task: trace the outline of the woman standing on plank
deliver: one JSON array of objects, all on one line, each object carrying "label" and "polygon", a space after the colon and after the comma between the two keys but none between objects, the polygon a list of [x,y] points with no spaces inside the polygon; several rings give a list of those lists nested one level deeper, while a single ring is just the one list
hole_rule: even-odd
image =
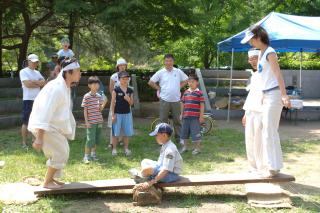
[{"label": "woman standing on plank", "polygon": [[283,161],[280,140],[278,131],[281,114],[283,106],[290,108],[290,100],[286,92],[285,85],[281,71],[278,62],[277,54],[273,48],[269,46],[270,44],[268,34],[265,29],[260,26],[254,26],[246,32],[245,38],[240,42],[244,44],[249,41],[250,45],[260,50],[258,62],[258,78],[259,84],[263,93],[262,104],[262,132],[263,154],[264,172],[263,176],[270,177],[277,175],[283,166]]}]

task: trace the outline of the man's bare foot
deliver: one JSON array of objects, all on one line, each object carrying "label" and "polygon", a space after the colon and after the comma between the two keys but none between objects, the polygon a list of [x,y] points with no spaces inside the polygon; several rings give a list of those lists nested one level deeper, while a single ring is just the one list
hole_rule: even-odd
[{"label": "man's bare foot", "polygon": [[51,189],[57,189],[62,188],[62,185],[60,185],[56,183],[53,181],[52,181],[48,183],[44,183],[43,186],[44,188]]},{"label": "man's bare foot", "polygon": [[53,179],[53,182],[59,185],[64,185],[66,183]]}]

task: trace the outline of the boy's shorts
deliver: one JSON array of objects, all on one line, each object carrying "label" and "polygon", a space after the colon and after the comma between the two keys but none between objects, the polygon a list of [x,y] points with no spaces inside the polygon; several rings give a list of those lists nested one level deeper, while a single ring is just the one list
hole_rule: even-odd
[{"label": "boy's shorts", "polygon": [[26,125],[28,125],[29,120],[33,105],[33,102],[35,101],[31,100],[23,100],[23,104],[22,117],[22,123]]},{"label": "boy's shorts", "polygon": [[116,113],[116,120],[112,125],[112,132],[113,136],[118,137],[121,135],[122,136],[128,137],[133,136],[134,132],[133,129],[133,125],[132,112],[125,114],[120,114]]},{"label": "boy's shorts", "polygon": [[190,139],[189,138],[191,134],[192,142],[196,142],[201,141],[201,127],[200,122],[198,117],[186,117],[188,118],[183,118],[182,123],[181,134],[180,136],[182,140]]},{"label": "boy's shorts", "polygon": [[101,139],[102,124],[91,124],[91,128],[87,128],[86,131],[87,134],[86,147],[89,148],[89,149],[94,147],[94,146],[99,144]]},{"label": "boy's shorts", "polygon": [[[160,180],[159,181],[159,182],[166,183],[175,182],[179,180],[180,178],[181,177],[177,174],[172,172],[169,172],[165,177]],[[155,178],[161,170],[161,166],[158,165],[152,169],[154,170],[153,174],[149,177],[150,180]]]}]

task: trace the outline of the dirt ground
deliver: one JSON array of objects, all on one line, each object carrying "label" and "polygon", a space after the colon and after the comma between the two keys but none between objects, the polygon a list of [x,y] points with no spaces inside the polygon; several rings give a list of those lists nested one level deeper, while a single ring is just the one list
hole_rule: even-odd
[{"label": "dirt ground", "polygon": [[[115,194],[109,192],[103,193],[97,198],[85,198],[81,200],[71,201],[70,205],[62,212],[66,213],[79,212],[262,212],[273,212],[276,210],[258,209],[253,209],[248,205],[243,185],[227,185],[225,186],[215,186],[193,187],[166,189],[163,199],[163,203],[159,206],[147,207],[135,207],[127,200],[131,200],[131,191],[120,191]],[[281,171],[296,176],[296,182],[292,183],[281,184],[281,186],[300,206],[295,206],[291,209],[287,210],[279,210],[286,212],[310,212],[304,210],[301,206],[311,207],[313,209],[319,209],[314,212],[320,212],[320,168],[319,164],[320,160],[320,147],[317,143],[313,150],[307,150],[304,152],[291,152],[285,156],[285,168]],[[320,122],[310,122],[300,121],[295,125],[286,121],[281,123],[280,130],[281,141],[285,141],[289,140],[299,142],[320,140]],[[240,131],[244,131],[239,120],[233,120],[228,123],[221,120],[217,122],[218,128],[230,128]],[[232,172],[239,172],[246,168],[246,159],[235,159],[243,166],[239,167],[239,163],[235,166],[228,166],[225,171]],[[150,123],[150,119],[137,119],[139,123]],[[180,202],[176,200],[182,198]]]},{"label": "dirt ground", "polygon": [[[304,140],[319,140],[320,138],[320,121],[299,121],[295,124],[292,122],[286,120],[284,121],[282,120],[280,124],[279,132],[281,140],[295,140],[299,141]],[[230,128],[235,129],[239,131],[244,131],[244,129],[241,124],[241,120],[232,120],[229,122],[221,120],[218,120],[217,123],[219,128]]]}]

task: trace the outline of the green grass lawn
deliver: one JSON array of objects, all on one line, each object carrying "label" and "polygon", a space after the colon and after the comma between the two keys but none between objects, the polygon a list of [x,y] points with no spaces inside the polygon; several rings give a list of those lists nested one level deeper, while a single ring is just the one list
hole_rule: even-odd
[{"label": "green grass lawn", "polygon": [[[132,138],[130,145],[133,152],[133,156],[128,158],[123,155],[122,147],[119,148],[117,157],[112,157],[110,150],[104,150],[106,141],[98,147],[97,154],[100,160],[86,165],[82,163],[84,143],[85,143],[85,129],[81,128],[77,129],[77,135],[76,140],[70,142],[70,150],[71,150],[69,162],[64,172],[64,181],[79,181],[118,178],[128,177],[127,169],[134,167],[139,167],[140,161],[145,158],[148,158],[156,160],[159,154],[159,147],[154,140],[154,138],[148,136],[149,128],[145,125],[141,124],[135,126],[137,135]],[[220,172],[218,173],[246,171],[244,137],[243,133],[230,129],[219,129],[203,138],[203,146],[201,155],[194,156],[189,152],[183,155],[184,161],[184,167],[183,174],[195,174],[209,172]],[[46,170],[45,163],[46,160],[42,153],[38,153],[30,149],[27,151],[20,149],[20,138],[19,129],[11,129],[9,130],[0,130],[0,160],[5,160],[6,164],[4,168],[0,170],[0,183],[23,181],[22,178],[26,176],[36,176],[42,178]],[[77,201],[85,202],[89,199],[121,199],[121,195],[117,195],[117,192],[104,192],[100,193],[85,193],[69,195],[50,196],[41,198],[38,202],[25,206],[15,205],[5,206],[0,203],[0,208],[10,209],[13,212],[61,212],[73,203]],[[233,207],[240,212],[269,212],[265,210],[252,208],[247,204],[245,196],[230,196],[222,194],[218,195],[208,191],[198,191],[184,194],[169,193],[167,200],[172,205],[178,208],[188,208],[193,211],[205,201],[218,202],[224,202]],[[283,143],[283,148],[285,153],[303,153],[315,146],[319,147],[320,143],[318,141],[309,143],[293,143],[287,142]],[[313,205],[309,205],[297,198],[293,200],[295,206],[295,210],[281,210],[281,212],[317,212],[317,208]],[[123,199],[129,203],[131,202],[131,195],[125,195]],[[241,186],[235,186],[235,188],[241,190]],[[320,195],[313,198],[320,200]]]}]

